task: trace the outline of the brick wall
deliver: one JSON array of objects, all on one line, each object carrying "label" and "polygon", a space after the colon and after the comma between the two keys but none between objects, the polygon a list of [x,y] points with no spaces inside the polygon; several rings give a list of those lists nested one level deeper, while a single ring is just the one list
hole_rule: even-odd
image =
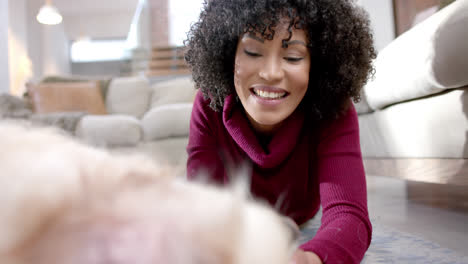
[{"label": "brick wall", "polygon": [[169,43],[169,34],[168,3],[169,0],[149,0],[150,11],[151,21],[151,38],[152,46],[167,46]]}]

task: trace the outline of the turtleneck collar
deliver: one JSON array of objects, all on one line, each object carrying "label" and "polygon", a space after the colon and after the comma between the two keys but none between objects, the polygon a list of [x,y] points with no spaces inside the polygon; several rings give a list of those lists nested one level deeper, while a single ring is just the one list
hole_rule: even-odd
[{"label": "turtleneck collar", "polygon": [[302,112],[297,110],[293,112],[291,116],[286,119],[281,126],[271,135],[271,139],[267,146],[267,153],[258,140],[255,133],[243,111],[241,103],[236,100],[236,94],[231,94],[225,98],[223,113],[223,122],[227,130],[230,135],[238,145],[248,156],[255,164],[262,168],[272,168],[282,163],[294,148],[303,126],[304,120],[304,116]]}]

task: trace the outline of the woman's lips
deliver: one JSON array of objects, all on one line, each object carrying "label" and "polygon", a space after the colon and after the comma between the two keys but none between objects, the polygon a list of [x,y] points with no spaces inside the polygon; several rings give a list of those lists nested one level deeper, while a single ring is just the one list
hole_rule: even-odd
[{"label": "woman's lips", "polygon": [[255,99],[256,102],[261,105],[268,106],[274,106],[278,105],[285,100],[285,98],[290,94],[285,91],[286,90],[278,89],[270,89],[252,88],[251,91],[252,95]]},{"label": "woman's lips", "polygon": [[258,86],[250,89],[251,91],[255,96],[260,98],[264,100],[278,100],[283,98],[287,96],[288,92],[280,88],[265,86]]}]

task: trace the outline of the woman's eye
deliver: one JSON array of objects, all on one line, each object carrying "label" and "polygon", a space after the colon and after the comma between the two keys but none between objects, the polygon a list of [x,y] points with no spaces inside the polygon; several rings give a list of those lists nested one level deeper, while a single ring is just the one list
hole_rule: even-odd
[{"label": "woman's eye", "polygon": [[297,62],[302,60],[304,58],[300,57],[285,57],[285,61],[286,60],[289,62]]},{"label": "woman's eye", "polygon": [[249,56],[253,57],[257,57],[261,56],[259,53],[247,51],[248,50],[244,50],[245,54],[247,54]]}]

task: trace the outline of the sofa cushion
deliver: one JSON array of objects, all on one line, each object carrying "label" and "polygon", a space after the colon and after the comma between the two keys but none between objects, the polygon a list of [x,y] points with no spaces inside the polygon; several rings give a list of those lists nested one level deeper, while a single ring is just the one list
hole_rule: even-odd
[{"label": "sofa cushion", "polygon": [[180,103],[186,103],[193,102],[196,94],[193,82],[190,75],[181,77],[155,83],[151,86],[153,93],[151,99],[151,108],[152,108],[167,104]]},{"label": "sofa cushion", "polygon": [[92,114],[106,114],[106,110],[99,85],[96,81],[91,81],[87,82],[45,83],[35,84],[27,83],[27,92],[33,109],[35,113],[70,112],[86,112]]},{"label": "sofa cushion", "polygon": [[468,84],[468,1],[456,1],[414,27],[397,38],[381,51],[375,61],[376,74],[374,79],[369,81],[364,89],[369,105],[374,109],[380,109],[388,105],[437,93],[450,88],[457,88]]},{"label": "sofa cushion", "polygon": [[155,140],[170,137],[188,136],[190,119],[193,103],[180,103],[178,104],[168,104],[153,108],[145,114],[141,121],[143,132],[143,137],[145,141]]},{"label": "sofa cushion", "polygon": [[367,158],[468,158],[468,86],[463,89],[452,89],[440,94],[428,97],[424,99],[401,103],[373,113],[359,115],[359,121],[362,155]]},{"label": "sofa cushion", "polygon": [[134,146],[141,140],[142,136],[140,121],[134,117],[129,115],[109,115],[105,116],[87,115],[82,118],[78,124],[75,134],[80,138],[91,144],[98,146],[110,147],[119,146]]},{"label": "sofa cushion", "polygon": [[106,100],[107,110],[112,114],[125,114],[140,118],[147,111],[151,94],[151,91],[148,80],[142,76],[138,76],[134,77],[124,77],[114,78],[109,85]]}]

